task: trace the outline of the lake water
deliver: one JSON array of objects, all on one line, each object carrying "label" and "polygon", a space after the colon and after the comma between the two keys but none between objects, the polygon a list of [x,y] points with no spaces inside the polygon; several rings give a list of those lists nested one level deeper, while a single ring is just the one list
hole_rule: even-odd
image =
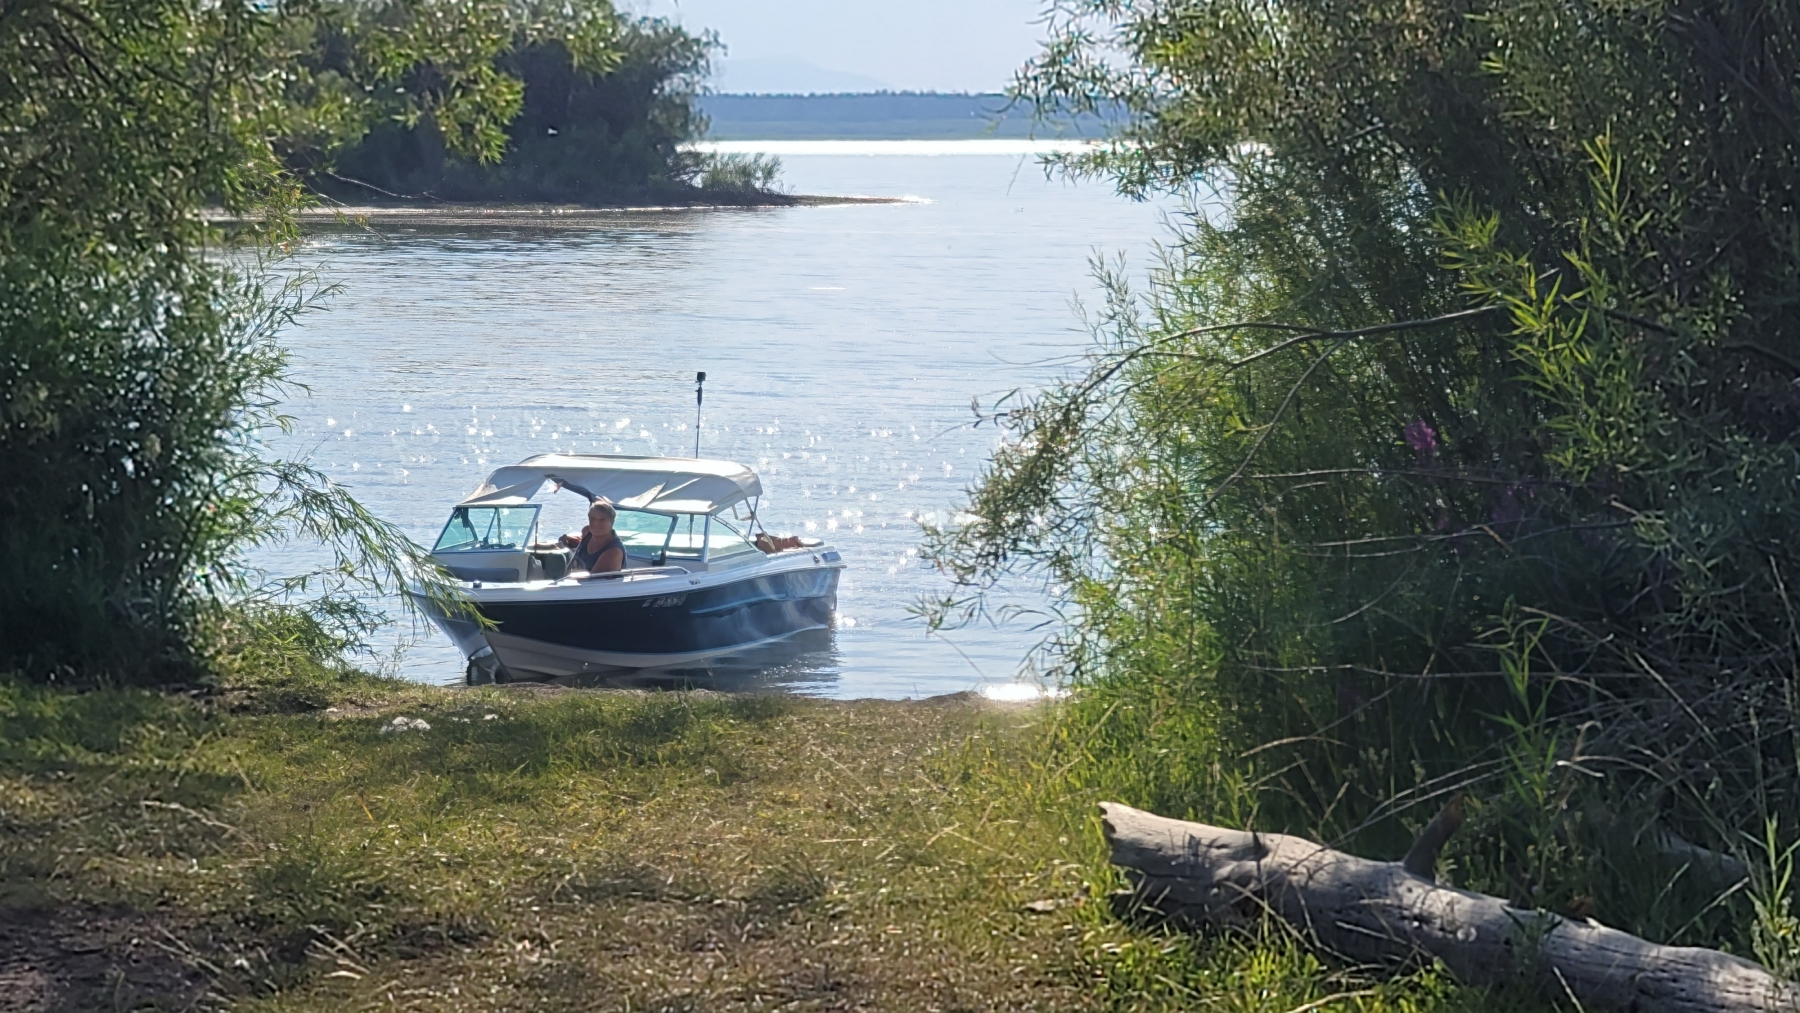
[{"label": "lake water", "polygon": [[[1088,342],[1072,300],[1096,296],[1089,258],[1123,253],[1140,272],[1167,233],[1166,208],[1119,198],[1104,185],[1047,180],[1026,149],[983,142],[775,144],[745,146],[783,155],[785,187],[800,194],[907,196],[902,204],[632,213],[555,230],[523,225],[320,231],[308,237],[300,259],[342,290],[287,334],[296,377],[312,390],[289,407],[297,429],[278,449],[302,453],[419,541],[434,540],[451,506],[493,469],[541,452],[692,455],[695,370],[708,372],[701,452],[758,469],[766,492],[761,513],[771,529],[820,535],[840,547],[846,560],[836,630],[733,668],[731,685],[767,684],[836,697],[913,697],[1010,683],[1044,633],[1022,622],[929,635],[908,608],[946,583],[918,560],[919,518],[949,518],[995,443],[992,428],[971,428],[970,403],[1054,378]],[[402,675],[439,684],[461,680],[463,661],[443,637],[425,630],[396,662]],[[545,530],[578,528],[584,503],[565,492],[545,506]],[[300,549],[265,554],[271,570],[295,564]]]}]

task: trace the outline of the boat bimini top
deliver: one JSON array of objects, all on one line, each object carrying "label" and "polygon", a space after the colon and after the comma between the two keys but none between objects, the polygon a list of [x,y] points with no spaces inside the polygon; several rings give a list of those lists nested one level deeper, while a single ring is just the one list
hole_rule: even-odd
[{"label": "boat bimini top", "polygon": [[739,566],[765,557],[755,544],[756,510],[762,490],[756,473],[735,462],[697,459],[548,454],[495,470],[474,492],[455,506],[431,555],[460,580],[504,583],[561,580],[571,572],[572,550],[556,541],[538,541],[539,494],[554,483],[591,501],[604,496],[618,509],[614,529],[626,549],[625,571],[676,564],[700,572]]},{"label": "boat bimini top", "polygon": [[590,498],[606,497],[618,508],[668,514],[710,514],[760,496],[762,490],[756,473],[735,462],[701,459],[596,455],[543,454],[494,471],[476,491],[459,503],[457,507],[522,505],[534,497],[549,480]]}]

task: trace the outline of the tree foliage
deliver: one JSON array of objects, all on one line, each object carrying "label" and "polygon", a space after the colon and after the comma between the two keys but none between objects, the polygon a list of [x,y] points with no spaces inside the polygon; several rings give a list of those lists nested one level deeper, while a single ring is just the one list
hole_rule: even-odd
[{"label": "tree foliage", "polygon": [[619,14],[607,1],[492,0],[458,3],[435,0],[315,0],[293,6],[283,38],[287,51],[280,64],[295,115],[280,144],[290,166],[321,191],[342,199],[538,200],[608,202],[636,199],[693,199],[709,160],[681,148],[705,129],[694,101],[718,43],[709,35],[694,35],[665,20]]},{"label": "tree foliage", "polygon": [[972,594],[937,604],[944,622],[979,606],[978,591],[1009,570],[1037,568],[1068,589],[1075,620],[1058,646],[1095,725],[1088,758],[1157,808],[1248,820],[1394,849],[1448,792],[1473,790],[1486,832],[1460,856],[1468,880],[1534,903],[1602,904],[1602,916],[1666,937],[1718,928],[1688,905],[1640,889],[1673,834],[1735,851],[1796,803],[1796,516],[1800,453],[1800,11],[1770,0],[1476,0],[1432,6],[1392,0],[1082,0],[1060,6],[1053,41],[1018,82],[1024,96],[1077,109],[1123,104],[1136,114],[1114,146],[1062,163],[1137,193],[1198,183],[1223,195],[1223,212],[1199,214],[1141,299],[1113,277],[1090,371],[994,418],[1010,437],[971,496],[975,524],[933,533],[935,556]]},{"label": "tree foliage", "polygon": [[[299,113],[270,64],[288,15],[266,4],[189,0],[3,0],[0,4],[0,407],[0,458],[7,476],[0,500],[0,660],[42,676],[69,669],[135,679],[189,678],[230,627],[228,609],[280,604],[240,562],[249,545],[288,533],[320,538],[338,551],[333,572],[294,579],[271,590],[326,590],[309,620],[349,634],[368,619],[340,593],[361,583],[392,587],[418,555],[416,547],[303,464],[270,459],[260,452],[259,433],[279,424],[285,360],[274,333],[307,302],[305,290],[270,283],[260,265],[289,235],[302,191],[271,143]],[[217,206],[250,223],[228,257],[202,215]]]}]

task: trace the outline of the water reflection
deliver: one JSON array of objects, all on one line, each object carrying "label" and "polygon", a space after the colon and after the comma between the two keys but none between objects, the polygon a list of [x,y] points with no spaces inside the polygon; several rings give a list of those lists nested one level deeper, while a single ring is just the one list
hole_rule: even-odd
[{"label": "water reflection", "polygon": [[554,684],[571,686],[671,690],[704,689],[728,693],[784,691],[808,695],[834,695],[842,663],[834,629],[827,628],[802,632],[784,640],[711,660],[707,665],[694,667],[593,672],[552,680]]},{"label": "water reflection", "polygon": [[[702,436],[705,456],[736,460],[758,471],[765,491],[761,512],[770,528],[826,539],[845,556],[837,625],[828,650],[769,660],[769,678],[800,691],[842,696],[927,696],[1009,679],[1044,633],[1023,623],[929,635],[908,606],[946,591],[944,580],[918,557],[921,523],[950,523],[997,441],[993,428],[970,429],[972,397],[987,405],[1009,390],[1045,382],[1089,342],[1068,302],[1075,293],[1095,293],[1088,257],[1130,249],[1144,266],[1162,211],[1095,188],[1049,181],[1022,157],[791,157],[786,180],[799,193],[923,194],[931,203],[623,215],[577,228],[471,227],[312,232],[300,260],[342,288],[321,313],[305,315],[284,338],[310,395],[285,406],[295,425],[275,449],[308,459],[418,541],[435,540],[449,509],[496,467],[544,452],[687,456],[694,451],[693,373],[709,372]],[[464,660],[445,639],[433,636],[407,651],[398,671],[420,681],[461,682]],[[276,546],[254,561],[279,574],[308,569],[305,546]],[[580,518],[554,519],[546,506],[545,532],[572,530]],[[1017,603],[1040,605],[1038,588],[1024,587]]]}]

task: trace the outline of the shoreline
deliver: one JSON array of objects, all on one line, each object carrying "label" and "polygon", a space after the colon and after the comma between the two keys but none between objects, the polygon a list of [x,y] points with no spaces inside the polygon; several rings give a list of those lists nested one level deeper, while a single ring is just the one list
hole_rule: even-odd
[{"label": "shoreline", "polygon": [[[460,204],[450,203],[429,206],[364,204],[304,208],[294,216],[302,226],[341,225],[362,227],[391,225],[430,226],[489,225],[577,226],[616,219],[622,215],[759,210],[799,207],[827,207],[926,203],[919,198],[880,196],[771,195],[749,203],[638,205],[546,205],[487,203]],[[204,220],[213,225],[237,225],[249,223],[250,219],[221,212],[207,214]]]}]

